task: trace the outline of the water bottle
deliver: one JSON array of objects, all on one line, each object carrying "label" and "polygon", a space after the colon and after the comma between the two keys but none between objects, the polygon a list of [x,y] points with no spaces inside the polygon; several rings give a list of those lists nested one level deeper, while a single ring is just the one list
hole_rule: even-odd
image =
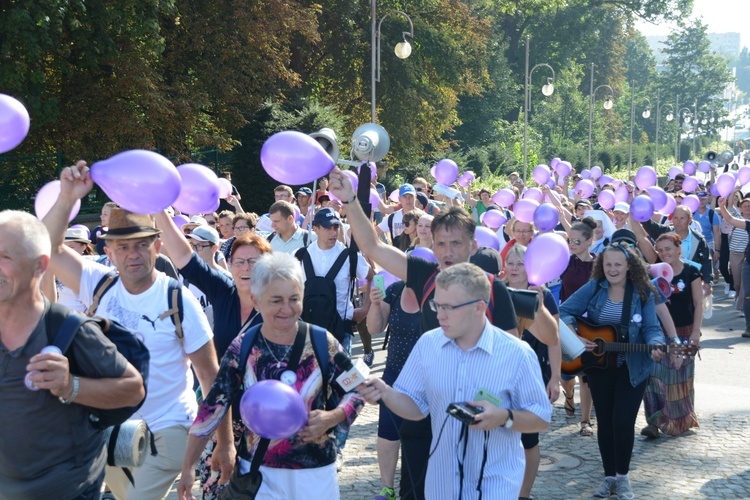
[{"label": "water bottle", "polygon": [[704,296],[703,307],[703,319],[711,319],[713,312],[713,294],[708,295]]}]

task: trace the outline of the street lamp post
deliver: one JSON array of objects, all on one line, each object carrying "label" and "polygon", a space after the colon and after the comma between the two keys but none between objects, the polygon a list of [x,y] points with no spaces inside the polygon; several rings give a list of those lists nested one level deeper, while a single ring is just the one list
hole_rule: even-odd
[{"label": "street lamp post", "polygon": [[402,36],[403,40],[396,45],[394,50],[397,57],[401,59],[405,59],[409,57],[412,51],[410,43],[406,40],[406,36],[414,38],[414,30],[412,21],[408,15],[402,11],[393,11],[386,13],[377,23],[376,6],[376,0],[371,0],[371,122],[376,123],[376,82],[380,82],[380,54],[381,26],[384,19],[392,14],[398,14],[404,17],[408,20],[411,30],[402,32]]},{"label": "street lamp post", "polygon": [[697,131],[699,119],[697,109],[697,101],[694,102],[693,125],[693,143],[692,154],[697,155],[696,141]]},{"label": "street lamp post", "polygon": [[[634,118],[635,113],[634,98],[634,92],[631,84],[631,114],[630,131],[629,154],[628,174],[628,178],[630,178],[632,165],[632,158],[633,140]],[[651,108],[651,101],[647,98],[643,98],[648,104],[642,113],[642,117],[645,119],[649,118],[651,114],[650,110]]]},{"label": "street lamp post", "polygon": [[659,129],[660,125],[661,113],[662,108],[668,108],[667,114],[665,118],[670,123],[674,118],[674,109],[671,104],[667,104],[662,107],[658,99],[657,100],[657,110],[656,125],[655,140],[656,144],[655,147],[655,168],[658,164],[659,150]]},{"label": "street lamp post", "polygon": [[525,70],[524,103],[524,160],[523,169],[524,184],[526,184],[527,178],[528,149],[527,144],[528,115],[529,113],[531,93],[530,84],[531,77],[534,71],[539,67],[547,67],[552,73],[552,77],[547,79],[547,83],[542,88],[543,95],[550,96],[554,91],[554,86],[555,76],[554,69],[548,64],[544,63],[536,64],[529,72],[529,44],[530,38],[528,34],[526,37]]},{"label": "street lamp post", "polygon": [[589,108],[589,126],[588,149],[588,168],[591,168],[592,131],[593,118],[594,114],[594,104],[596,92],[601,88],[605,88],[609,90],[609,94],[606,101],[604,102],[603,107],[606,111],[613,107],[613,102],[614,90],[608,85],[604,84],[599,86],[594,89],[594,63],[591,63],[590,93]]},{"label": "street lamp post", "polygon": [[[682,121],[687,124],[689,124],[691,120],[690,109],[688,108],[679,108],[679,98],[677,98],[675,108],[677,109],[676,116],[676,125],[675,123],[676,131],[675,157],[679,163],[679,152],[680,132],[680,128],[682,125]],[[681,119],[683,110],[688,113]]]}]

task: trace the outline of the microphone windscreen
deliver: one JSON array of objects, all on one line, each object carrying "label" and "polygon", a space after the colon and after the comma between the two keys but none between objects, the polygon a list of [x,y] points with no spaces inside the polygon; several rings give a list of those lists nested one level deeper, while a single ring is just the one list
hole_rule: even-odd
[{"label": "microphone windscreen", "polygon": [[353,369],[353,365],[351,359],[346,353],[339,351],[334,356],[334,362],[341,370],[345,372]]}]

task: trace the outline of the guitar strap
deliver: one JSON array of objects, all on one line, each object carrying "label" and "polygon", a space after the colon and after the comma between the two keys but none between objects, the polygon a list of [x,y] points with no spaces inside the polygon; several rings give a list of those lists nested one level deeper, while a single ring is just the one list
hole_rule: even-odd
[{"label": "guitar strap", "polygon": [[621,341],[627,342],[629,338],[628,331],[629,333],[629,326],[631,319],[631,310],[633,291],[633,286],[631,280],[626,280],[625,292],[624,296],[622,313],[621,324],[619,335]]}]

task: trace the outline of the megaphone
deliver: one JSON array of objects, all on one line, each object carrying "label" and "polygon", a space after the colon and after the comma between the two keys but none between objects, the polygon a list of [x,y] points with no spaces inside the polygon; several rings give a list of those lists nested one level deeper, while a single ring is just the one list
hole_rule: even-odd
[{"label": "megaphone", "polygon": [[364,162],[377,162],[383,159],[387,155],[390,145],[390,139],[385,129],[381,126],[374,123],[367,123],[358,127],[353,134],[352,141],[352,151],[357,158]]},{"label": "megaphone", "polygon": [[734,153],[728,150],[723,152],[719,155],[718,160],[719,164],[725,165],[730,163],[733,161],[734,157]]},{"label": "megaphone", "polygon": [[716,152],[712,151],[708,151],[704,156],[704,160],[709,162],[712,163],[716,163],[717,157],[718,159],[718,155]]},{"label": "megaphone", "polygon": [[337,163],[340,153],[336,134],[331,128],[323,128],[317,132],[309,135],[319,143],[330,157],[333,159],[334,163]]}]

